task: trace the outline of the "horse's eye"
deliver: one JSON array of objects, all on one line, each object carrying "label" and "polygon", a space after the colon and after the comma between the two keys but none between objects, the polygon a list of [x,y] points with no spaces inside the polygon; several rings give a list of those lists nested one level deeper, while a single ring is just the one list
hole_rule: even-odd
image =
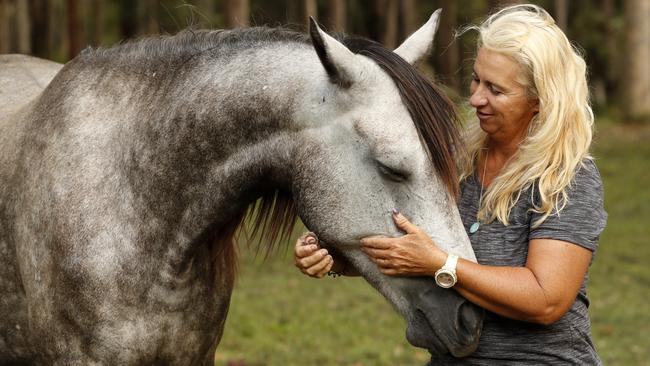
[{"label": "horse's eye", "polygon": [[397,182],[402,182],[407,180],[408,176],[406,173],[398,171],[389,167],[385,165],[380,162],[377,162],[378,169],[381,174],[386,178],[392,181]]}]

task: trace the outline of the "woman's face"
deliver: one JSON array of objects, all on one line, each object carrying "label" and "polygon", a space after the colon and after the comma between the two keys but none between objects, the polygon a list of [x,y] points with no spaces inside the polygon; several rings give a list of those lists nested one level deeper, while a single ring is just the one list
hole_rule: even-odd
[{"label": "woman's face", "polygon": [[480,48],[474,65],[470,92],[471,90],[470,104],[474,107],[482,129],[489,135],[491,139],[505,143],[511,142],[518,143],[525,137],[528,126],[532,118],[538,111],[539,105],[538,101],[529,98],[524,87],[517,82],[517,76],[522,72],[519,65],[511,59],[503,55],[484,48]]}]

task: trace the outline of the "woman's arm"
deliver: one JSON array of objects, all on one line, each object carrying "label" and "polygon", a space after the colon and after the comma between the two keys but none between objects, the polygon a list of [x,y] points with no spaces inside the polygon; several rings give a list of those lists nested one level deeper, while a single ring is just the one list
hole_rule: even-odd
[{"label": "woman's arm", "polygon": [[[530,242],[527,262],[524,267],[503,267],[482,265],[465,260],[459,260],[457,267],[458,281],[454,288],[462,295],[474,303],[490,311],[510,318],[544,324],[550,324],[561,318],[574,302],[591,259],[592,251],[564,241],[545,239],[535,239]],[[390,275],[422,275],[433,276],[446,260],[447,254],[440,250],[429,237],[416,226],[411,223],[400,213],[394,216],[396,224],[407,234],[399,238],[366,238],[362,240],[362,248],[378,266],[383,273]]]},{"label": "woman's arm", "polygon": [[530,241],[527,262],[524,267],[509,267],[487,266],[460,259],[457,269],[458,282],[455,287],[459,293],[472,302],[488,310],[510,318],[544,324],[554,323],[566,313],[574,302],[588,268],[592,255],[591,251],[577,245],[563,241],[547,239],[535,239]]}]

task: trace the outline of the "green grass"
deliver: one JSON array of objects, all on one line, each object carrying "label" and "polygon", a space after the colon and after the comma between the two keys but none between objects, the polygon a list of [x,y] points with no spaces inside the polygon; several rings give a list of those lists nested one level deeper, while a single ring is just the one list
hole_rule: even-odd
[{"label": "green grass", "polygon": [[[359,278],[326,278],[318,280],[308,278],[297,271],[292,263],[290,248],[285,252],[280,251],[267,260],[255,259],[253,252],[242,247],[239,275],[224,336],[216,354],[216,365],[241,366],[268,365],[423,365],[428,359],[427,353],[408,344],[404,338],[405,323],[380,295]],[[607,365],[640,365],[650,361],[650,228],[650,181],[648,171],[650,167],[650,127],[618,125],[599,121],[594,154],[605,183],[606,206],[609,216],[608,225],[601,238],[599,251],[590,272],[589,291],[594,340],[600,356]]]},{"label": "green grass", "polygon": [[605,204],[609,216],[607,226],[601,238],[599,250],[590,274],[589,293],[591,300],[592,333],[600,355],[606,365],[647,365],[650,361],[650,191],[650,126],[613,125],[605,123],[597,135],[595,154],[596,160],[605,184]]}]

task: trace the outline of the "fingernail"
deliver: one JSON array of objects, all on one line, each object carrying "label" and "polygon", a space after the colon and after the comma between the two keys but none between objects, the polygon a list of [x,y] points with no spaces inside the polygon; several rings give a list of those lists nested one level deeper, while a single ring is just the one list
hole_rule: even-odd
[{"label": "fingernail", "polygon": [[392,213],[393,215],[397,215],[401,213],[400,212],[399,209],[395,208],[393,210],[392,208]]},{"label": "fingernail", "polygon": [[321,254],[323,255],[327,255],[328,253],[326,249],[321,249]]}]

